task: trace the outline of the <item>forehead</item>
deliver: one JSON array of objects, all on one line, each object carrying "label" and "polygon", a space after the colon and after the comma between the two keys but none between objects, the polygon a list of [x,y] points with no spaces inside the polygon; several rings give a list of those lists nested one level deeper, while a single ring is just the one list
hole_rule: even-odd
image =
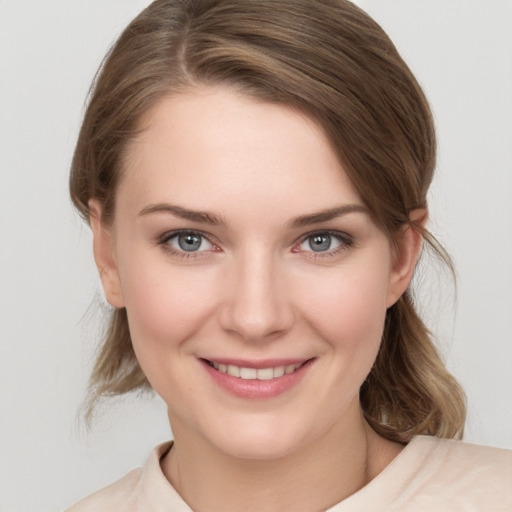
[{"label": "forehead", "polygon": [[140,133],[127,149],[119,195],[132,194],[131,202],[199,200],[216,207],[224,201],[224,206],[257,197],[261,206],[269,206],[287,200],[314,208],[325,208],[328,202],[336,206],[345,202],[361,202],[332,149],[326,136],[318,124],[304,114],[283,105],[262,102],[224,87],[210,88],[205,87],[170,96],[159,101],[142,119]]}]

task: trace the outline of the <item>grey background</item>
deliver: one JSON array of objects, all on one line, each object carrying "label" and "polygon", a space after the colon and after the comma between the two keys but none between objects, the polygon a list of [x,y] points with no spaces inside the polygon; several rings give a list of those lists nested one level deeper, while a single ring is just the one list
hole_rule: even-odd
[{"label": "grey background", "polygon": [[[92,259],[90,234],[72,210],[67,194],[67,174],[88,86],[106,50],[126,24],[149,1],[141,0],[62,0],[33,1],[2,0],[0,8],[0,511],[57,511],[141,464],[153,445],[170,437],[163,403],[157,398],[150,400],[128,399],[108,404],[92,432],[86,433],[76,419],[77,407],[83,397],[101,319],[101,308],[90,303],[103,304]],[[432,104],[439,135],[439,169],[431,194],[431,228],[452,254],[458,270],[458,296],[456,305],[450,279],[435,266],[423,275],[420,294],[428,322],[437,336],[448,365],[468,392],[469,412],[466,439],[474,442],[512,448],[512,100],[512,1],[506,0],[362,0],[358,2],[386,29],[421,82]]]}]

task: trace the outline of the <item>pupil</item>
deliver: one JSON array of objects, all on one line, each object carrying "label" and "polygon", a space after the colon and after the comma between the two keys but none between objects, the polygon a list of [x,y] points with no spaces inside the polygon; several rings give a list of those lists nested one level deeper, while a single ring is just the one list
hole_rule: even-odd
[{"label": "pupil", "polygon": [[195,251],[200,248],[201,242],[201,237],[197,235],[193,234],[183,234],[178,237],[178,243],[181,249],[188,252]]},{"label": "pupil", "polygon": [[329,249],[331,244],[331,237],[328,235],[315,235],[309,238],[309,243],[310,247],[313,251],[317,252],[324,251]]}]

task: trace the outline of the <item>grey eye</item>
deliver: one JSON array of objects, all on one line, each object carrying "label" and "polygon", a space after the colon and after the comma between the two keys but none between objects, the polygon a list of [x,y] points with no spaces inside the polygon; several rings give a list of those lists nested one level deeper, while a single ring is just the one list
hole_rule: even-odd
[{"label": "grey eye", "polygon": [[190,232],[184,232],[176,235],[169,239],[168,243],[177,250],[187,252],[195,252],[209,250],[212,248],[212,245],[205,237],[198,233]]},{"label": "grey eye", "polygon": [[195,234],[182,234],[178,236],[178,244],[182,250],[190,252],[198,250],[200,247],[202,242],[202,238]]},{"label": "grey eye", "polygon": [[300,245],[300,250],[306,252],[322,253],[324,252],[329,253],[334,252],[341,247],[351,245],[349,240],[340,235],[332,234],[328,232],[318,232],[310,235],[303,239]]},{"label": "grey eye", "polygon": [[315,235],[308,237],[307,241],[310,249],[315,252],[319,252],[326,251],[331,249],[332,241],[332,237],[328,234],[315,234]]}]

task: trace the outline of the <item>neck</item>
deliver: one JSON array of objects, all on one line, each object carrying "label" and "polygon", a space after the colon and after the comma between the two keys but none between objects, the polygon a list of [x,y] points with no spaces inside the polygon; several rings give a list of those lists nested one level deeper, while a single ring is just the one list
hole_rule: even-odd
[{"label": "neck", "polygon": [[172,422],[175,443],[172,449],[162,462],[164,474],[187,503],[197,512],[263,511],[268,512],[287,510],[324,510],[336,504],[357,491],[369,482],[398,453],[384,449],[380,438],[366,425],[359,411],[359,418],[350,425],[336,425],[322,437],[281,458],[266,460],[250,460],[233,457],[223,452],[175,421]]}]

